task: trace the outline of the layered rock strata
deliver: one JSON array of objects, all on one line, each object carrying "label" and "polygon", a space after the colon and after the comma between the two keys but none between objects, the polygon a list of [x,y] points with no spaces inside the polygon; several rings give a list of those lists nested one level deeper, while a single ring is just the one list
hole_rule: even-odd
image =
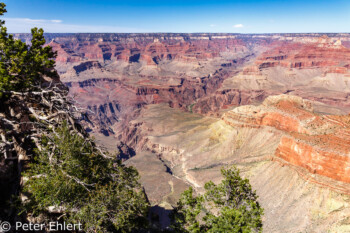
[{"label": "layered rock strata", "polygon": [[[310,102],[294,96],[283,95],[281,96],[273,96],[266,98],[262,105],[258,106],[251,106],[249,105],[236,108],[224,114],[223,119],[226,123],[236,127],[267,127],[284,132],[279,144],[275,152],[275,156],[290,164],[307,169],[312,174],[316,174],[330,178],[333,180],[350,184],[350,115],[345,116],[319,115],[314,113]],[[343,191],[350,193],[349,185],[344,184]]]},{"label": "layered rock strata", "polygon": [[[173,176],[192,186],[200,193],[203,189],[203,185],[210,180],[217,182],[221,180],[220,167],[234,165],[240,168],[244,176],[248,178],[258,193],[260,202],[265,210],[264,225],[264,232],[345,232],[350,226],[346,216],[350,215],[349,209],[350,201],[348,193],[350,187],[348,183],[336,176],[327,176],[327,171],[345,176],[346,168],[338,163],[337,157],[327,156],[330,166],[314,172],[303,166],[322,165],[322,160],[317,160],[314,154],[305,153],[301,150],[295,155],[284,150],[286,158],[282,156],[283,147],[289,147],[283,138],[288,138],[300,143],[306,144],[315,151],[327,152],[328,148],[322,142],[312,140],[324,133],[342,138],[341,132],[344,128],[331,120],[349,116],[335,116],[315,114],[310,102],[294,96],[279,96],[267,98],[261,106],[241,106],[224,114],[222,119],[201,116],[193,113],[184,113],[177,109],[173,109],[163,104],[145,106],[136,118],[128,123],[128,130],[124,130],[122,140],[137,150],[135,158],[144,162],[138,165],[144,169],[148,167],[148,161],[153,161],[149,156],[153,155],[154,159],[159,158],[169,169],[169,173]],[[342,150],[348,148],[346,142],[338,140],[338,149],[334,149],[334,154],[345,156]],[[302,158],[303,165],[293,162],[293,158]],[[152,193],[152,185],[149,181],[145,181],[145,184]],[[166,188],[170,190],[170,186],[167,181],[163,181]],[[164,202],[160,197],[158,204]],[[167,204],[173,205],[169,198]],[[297,135],[304,135],[301,140]]]}]

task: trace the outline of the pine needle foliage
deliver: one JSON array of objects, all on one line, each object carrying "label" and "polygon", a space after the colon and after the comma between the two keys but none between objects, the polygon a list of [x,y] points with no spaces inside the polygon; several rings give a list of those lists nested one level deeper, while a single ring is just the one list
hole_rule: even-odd
[{"label": "pine needle foliage", "polygon": [[263,210],[257,200],[258,197],[252,189],[248,179],[241,178],[239,170],[234,167],[227,169],[222,169],[221,172],[224,178],[220,184],[216,185],[211,181],[205,184],[205,194],[194,196],[192,187],[183,193],[173,214],[174,223],[172,227],[176,232],[188,232],[192,233],[211,232],[231,232],[235,233],[262,232],[262,222],[261,217],[263,214]]},{"label": "pine needle foliage", "polygon": [[23,211],[44,218],[55,212],[64,214],[63,220],[73,223],[82,223],[86,232],[129,232],[144,227],[148,206],[144,192],[138,181],[138,173],[133,167],[125,167],[117,160],[106,158],[90,143],[84,138],[77,134],[72,132],[68,124],[65,122],[50,135],[42,137],[42,150],[38,151],[34,162],[30,164],[28,169],[24,175],[26,180],[23,189],[24,194],[28,195],[29,199],[23,202]]},{"label": "pine needle foliage", "polygon": [[[119,161],[101,151],[88,136],[77,130],[69,111],[61,106],[69,105],[58,92],[52,89],[44,91],[42,85],[49,80],[59,82],[57,73],[54,68],[56,54],[51,47],[45,45],[44,33],[42,29],[35,28],[31,29],[32,37],[30,45],[9,35],[5,26],[5,21],[0,20],[0,99],[4,97],[10,99],[19,92],[23,94],[21,98],[23,102],[21,106],[26,106],[21,114],[32,112],[29,118],[34,126],[33,132],[40,132],[39,136],[28,134],[28,138],[37,138],[42,135],[41,139],[32,142],[36,147],[33,160],[25,166],[22,178],[21,196],[18,201],[19,214],[23,214],[24,219],[34,222],[63,221],[70,223],[81,223],[85,232],[131,232],[144,228],[149,205],[144,192],[138,180],[139,176],[137,171],[131,167],[126,167]],[[33,105],[26,102],[34,91],[46,101]],[[0,2],[0,15],[6,13],[5,4]],[[57,94],[55,102],[49,102],[50,96]],[[66,116],[70,123],[61,119]],[[51,114],[46,117],[41,114]]]},{"label": "pine needle foliage", "polygon": [[[34,89],[40,86],[43,77],[46,76],[52,78],[57,77],[57,73],[54,68],[56,53],[52,51],[51,46],[42,46],[46,43],[43,33],[44,33],[43,29],[33,28],[31,31],[32,37],[30,46],[20,40],[13,37],[13,35],[7,33],[7,29],[4,25],[6,21],[0,20],[0,97],[7,91],[26,91]],[[0,3],[0,16],[7,12],[5,8],[7,6],[3,3]]]}]

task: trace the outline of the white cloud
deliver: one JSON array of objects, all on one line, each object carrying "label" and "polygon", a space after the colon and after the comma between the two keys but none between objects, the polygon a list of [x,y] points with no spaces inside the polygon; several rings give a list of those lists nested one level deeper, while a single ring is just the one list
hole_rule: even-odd
[{"label": "white cloud", "polygon": [[45,32],[50,33],[71,33],[86,32],[91,33],[96,32],[96,33],[119,32],[145,32],[147,31],[135,28],[130,28],[114,26],[98,25],[85,25],[65,24],[62,20],[56,19],[49,20],[45,19],[16,18],[4,18],[5,22],[5,26],[7,27],[9,33],[21,33],[30,32],[30,29],[34,27],[43,28]]},{"label": "white cloud", "polygon": [[62,20],[51,20],[51,22],[56,23],[62,23]]},{"label": "white cloud", "polygon": [[216,27],[216,24],[211,24],[208,26],[212,27]]},{"label": "white cloud", "polygon": [[62,23],[62,20],[52,20],[38,19],[22,18],[4,18],[5,21],[13,22],[18,23],[30,24],[35,23],[40,23],[38,24],[47,23]]},{"label": "white cloud", "polygon": [[245,26],[242,24],[237,24],[232,27],[236,28],[243,28]]}]

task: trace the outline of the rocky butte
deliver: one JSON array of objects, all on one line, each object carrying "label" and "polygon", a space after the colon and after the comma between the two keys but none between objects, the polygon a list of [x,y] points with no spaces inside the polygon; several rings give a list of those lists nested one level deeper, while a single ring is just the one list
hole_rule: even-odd
[{"label": "rocky butte", "polygon": [[[159,33],[155,34],[46,34],[47,42],[58,54],[56,61],[61,80],[69,87],[70,96],[74,98],[76,105],[87,115],[83,123],[100,144],[112,151],[119,147],[123,152],[120,156],[126,163],[137,167],[150,202],[159,209],[164,227],[168,221],[164,216],[175,204],[181,192],[192,185],[198,193],[203,191],[203,184],[209,180],[220,181],[220,167],[233,164],[239,167],[245,177],[249,178],[265,211],[264,232],[350,232],[350,34],[212,34]],[[15,36],[27,41],[28,35],[19,33]]]}]

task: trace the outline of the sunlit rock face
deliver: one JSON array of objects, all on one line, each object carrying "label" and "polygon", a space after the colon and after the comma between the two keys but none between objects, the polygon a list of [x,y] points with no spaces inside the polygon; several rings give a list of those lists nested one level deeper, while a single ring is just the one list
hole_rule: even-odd
[{"label": "sunlit rock face", "polygon": [[[129,161],[143,171],[147,171],[148,162],[154,164],[150,158],[159,158],[169,169],[172,176],[195,188],[198,192],[202,192],[204,183],[210,180],[217,182],[221,179],[220,167],[233,165],[238,166],[245,177],[249,178],[259,197],[260,202],[265,210],[264,225],[264,232],[347,232],[349,225],[348,220],[350,200],[349,196],[350,188],[348,169],[349,157],[349,142],[343,138],[344,132],[350,129],[348,115],[338,116],[318,114],[313,111],[313,103],[296,96],[281,95],[267,97],[264,102],[258,106],[250,105],[238,107],[223,114],[222,118],[208,117],[175,109],[164,104],[146,105],[136,118],[128,123],[127,130],[124,130],[122,140],[135,149],[137,156]],[[145,184],[153,193],[152,184],[146,176]],[[162,199],[158,203],[174,205],[169,198],[167,203]],[[167,190],[171,190],[171,185],[164,181]],[[329,142],[325,143],[327,137]]]},{"label": "sunlit rock face", "polygon": [[[348,34],[285,34],[263,35],[223,34],[161,34],[47,34],[48,43],[58,54],[56,61],[62,80],[71,86],[71,94],[83,108],[95,109],[91,115],[94,131],[110,131],[110,127],[120,119],[124,119],[123,112],[129,116],[130,111],[150,103],[167,103],[173,107],[213,116],[220,116],[222,110],[246,104],[259,103],[271,95],[287,93],[323,103],[332,108],[330,112],[345,113],[350,110],[350,101],[349,97],[350,87],[349,79],[350,49],[346,46],[350,40]],[[105,114],[104,108],[112,102],[120,107],[115,114]],[[83,81],[94,80],[87,86]],[[94,91],[99,98],[94,98]]]},{"label": "sunlit rock face", "polygon": [[[56,65],[62,80],[70,89],[70,96],[80,110],[87,114],[84,124],[101,145],[112,151],[118,146],[125,148],[125,164],[135,166],[141,174],[141,180],[152,205],[168,210],[175,206],[181,192],[190,186],[201,192],[206,181],[220,182],[220,167],[233,165],[238,166],[257,192],[264,210],[264,232],[350,232],[350,155],[350,42],[350,34],[263,34],[255,35],[233,34],[46,34],[47,42],[57,52]],[[25,35],[16,35],[24,40],[30,38]]]},{"label": "sunlit rock face", "polygon": [[298,97],[286,95],[272,96],[265,99],[262,105],[258,106],[245,106],[239,107],[227,113],[223,116],[223,120],[230,125],[242,127],[269,127],[283,132],[284,134],[275,152],[275,156],[282,159],[286,162],[306,169],[313,174],[317,174],[350,184],[350,158],[349,154],[350,150],[350,116],[319,115],[314,113],[311,103]]},{"label": "sunlit rock face", "polygon": [[282,66],[288,68],[315,68],[313,67],[336,68],[329,70],[334,72],[345,73],[347,69],[346,65],[349,64],[350,58],[350,50],[342,45],[342,41],[338,40],[334,41],[326,36],[321,36],[316,42],[310,43],[283,43],[279,46],[265,52],[257,59],[256,64],[260,68],[265,68],[278,66]]}]

